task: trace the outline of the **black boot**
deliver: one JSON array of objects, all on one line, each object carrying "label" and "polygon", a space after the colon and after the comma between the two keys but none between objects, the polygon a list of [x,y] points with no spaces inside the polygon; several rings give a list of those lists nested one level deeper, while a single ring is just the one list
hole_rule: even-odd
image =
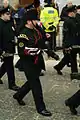
[{"label": "black boot", "polygon": [[19,105],[23,106],[26,105],[24,101],[23,100],[19,100],[19,99],[15,93],[13,96],[14,100],[15,98],[19,104]]},{"label": "black boot", "polygon": [[62,75],[63,75],[61,71],[56,68],[58,67],[54,66],[54,68],[57,72],[57,74]]}]

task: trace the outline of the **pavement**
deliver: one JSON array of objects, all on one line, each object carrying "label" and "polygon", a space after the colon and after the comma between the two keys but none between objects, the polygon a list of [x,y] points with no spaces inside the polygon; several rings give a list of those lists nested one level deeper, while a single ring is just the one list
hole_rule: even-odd
[{"label": "pavement", "polygon": [[[56,71],[54,70],[53,66],[57,64],[60,61],[57,61],[51,58],[49,60],[45,54],[44,56],[46,67],[46,69],[45,76],[41,76],[40,78],[42,86],[43,91],[44,99],[46,106],[46,108],[52,112],[52,116],[50,117],[45,117],[37,113],[34,102],[33,97],[31,92],[25,96],[24,100],[26,104],[25,106],[19,106],[19,105],[16,100],[13,99],[13,95],[15,92],[16,91],[9,90],[8,87],[7,75],[5,74],[2,79],[4,84],[2,85],[0,85],[0,120],[80,120],[80,107],[77,108],[78,112],[78,114],[77,116],[71,115],[71,114],[68,107],[65,106],[64,101],[69,97],[75,93],[79,88],[80,81],[75,79],[76,80],[71,81],[70,76],[70,67],[69,69],[66,65],[63,70],[62,69],[63,74],[62,76],[58,75]],[[15,71],[16,83],[17,85],[21,86],[25,83],[26,79],[24,73],[19,71],[15,67]],[[14,64],[16,63],[19,58],[17,55],[15,55],[14,60]],[[61,59],[63,55],[61,51],[58,51],[57,53],[60,57]],[[79,70],[80,72],[80,67]]]}]

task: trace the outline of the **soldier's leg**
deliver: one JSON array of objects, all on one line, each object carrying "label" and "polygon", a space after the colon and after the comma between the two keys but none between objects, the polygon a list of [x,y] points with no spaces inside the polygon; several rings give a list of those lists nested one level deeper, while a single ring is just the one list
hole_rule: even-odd
[{"label": "soldier's leg", "polygon": [[77,114],[77,112],[75,108],[77,108],[80,104],[80,90],[77,91],[77,92],[65,101],[66,106],[68,106],[69,107],[72,114]]},{"label": "soldier's leg", "polygon": [[[22,100],[29,91],[32,90],[32,92],[34,99],[37,110],[39,112],[44,109],[45,109],[45,105],[43,101],[42,87],[41,86],[40,80],[35,78],[34,80],[34,77],[30,75],[31,76],[28,76],[26,75],[28,80],[18,91],[19,92],[15,93],[13,97],[16,99],[17,99],[17,100],[20,105],[22,105],[20,101],[22,101]],[[26,74],[26,72],[24,73]]]},{"label": "soldier's leg", "polygon": [[62,72],[59,70],[62,70],[67,63],[69,62],[69,58],[68,54],[65,54],[64,56],[58,64],[54,66],[54,68],[57,72],[58,74],[62,75]]},{"label": "soldier's leg", "polygon": [[[32,90],[32,92],[34,99],[37,111],[41,114],[45,116],[51,116],[52,114],[48,111],[46,110],[45,105],[43,99],[42,89],[41,84],[39,79],[39,75],[41,70],[38,70],[38,68],[37,71],[35,71],[36,69],[32,68],[34,69],[31,69],[30,66],[29,67],[27,63],[27,67],[25,61],[23,61],[24,71],[26,77],[28,81],[22,86],[19,90],[13,97],[17,100],[20,105],[25,105],[24,101],[22,100],[27,93],[31,90]],[[32,74],[32,70],[35,70],[34,71],[33,72]],[[36,67],[35,65],[34,67]]]},{"label": "soldier's leg", "polygon": [[21,88],[13,95],[13,98],[17,100],[20,105],[25,105],[24,101],[22,100],[27,94],[31,89],[28,81],[27,82],[23,84]]},{"label": "soldier's leg", "polygon": [[6,72],[5,65],[5,63],[3,63],[0,68],[0,84],[3,84],[3,81],[1,79]]},{"label": "soldier's leg", "polygon": [[[24,70],[25,74],[25,75],[29,83],[29,86],[32,91],[32,92],[34,99],[37,111],[39,112],[44,109],[45,109],[45,105],[43,100],[43,96],[41,84],[39,78],[39,74],[41,70],[38,70],[38,68],[36,72],[36,69],[35,70],[34,68],[35,72],[33,70],[33,73],[31,73],[31,69],[28,71],[26,71],[26,66],[25,68],[25,72]],[[36,67],[36,66],[35,65],[35,67]],[[27,91],[28,91],[28,90],[27,89]]]},{"label": "soldier's leg", "polygon": [[9,88],[14,90],[18,90],[19,88],[20,87],[16,86],[15,81],[15,76],[13,62],[13,56],[9,56],[11,57],[6,57],[4,63],[5,61],[5,66],[8,78],[8,82]]},{"label": "soldier's leg", "polygon": [[77,55],[75,50],[72,50],[71,53],[71,73],[73,73],[78,72],[77,61]]},{"label": "soldier's leg", "polygon": [[5,66],[5,62],[1,65],[0,70],[0,80],[2,77],[6,72]]},{"label": "soldier's leg", "polygon": [[14,70],[13,61],[13,57],[12,56],[10,57],[6,57],[5,60],[6,69],[8,77],[9,88],[10,87],[11,87],[15,85],[15,79]]}]

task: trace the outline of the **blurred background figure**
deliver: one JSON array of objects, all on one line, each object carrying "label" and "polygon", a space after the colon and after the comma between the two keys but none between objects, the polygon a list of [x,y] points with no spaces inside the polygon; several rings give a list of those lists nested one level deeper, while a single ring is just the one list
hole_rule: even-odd
[{"label": "blurred background figure", "polygon": [[59,16],[59,7],[57,2],[55,1],[57,0],[51,0],[51,6],[56,9],[57,9],[58,13]]},{"label": "blurred background figure", "polygon": [[68,17],[68,15],[67,8],[73,5],[72,0],[67,0],[67,1],[66,5],[62,8],[61,15],[60,14],[61,21],[63,21],[67,19]]},{"label": "blurred background figure", "polygon": [[9,5],[9,1],[7,0],[3,0],[3,4],[4,8],[7,8]]}]

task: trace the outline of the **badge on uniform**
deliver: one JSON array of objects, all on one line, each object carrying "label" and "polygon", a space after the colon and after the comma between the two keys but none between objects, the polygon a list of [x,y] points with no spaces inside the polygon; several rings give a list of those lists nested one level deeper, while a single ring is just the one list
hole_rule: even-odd
[{"label": "badge on uniform", "polygon": [[27,40],[29,40],[29,39],[25,34],[21,34],[17,37],[19,38],[23,38]]},{"label": "badge on uniform", "polygon": [[24,43],[22,42],[20,42],[19,45],[19,47],[22,47],[20,48],[24,47]]}]

